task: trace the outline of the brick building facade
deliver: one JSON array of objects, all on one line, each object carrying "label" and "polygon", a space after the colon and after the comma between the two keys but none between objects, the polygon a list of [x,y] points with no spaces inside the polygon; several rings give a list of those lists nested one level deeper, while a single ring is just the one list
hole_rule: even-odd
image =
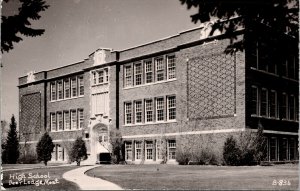
[{"label": "brick building facade", "polygon": [[[222,149],[225,140],[230,134],[237,135],[244,131],[255,130],[259,125],[263,126],[268,146],[268,156],[266,160],[276,161],[281,160],[298,160],[298,150],[298,54],[297,43],[287,37],[281,37],[291,40],[288,44],[291,51],[278,59],[264,52],[266,48],[272,46],[263,40],[269,37],[263,36],[253,40],[248,30],[242,29],[237,32],[238,39],[246,38],[245,50],[230,54],[225,54],[224,50],[230,43],[228,36],[217,31],[212,36],[208,36],[207,28],[200,27],[154,42],[120,51],[114,51],[110,49],[99,49],[92,53],[84,61],[47,71],[32,73],[19,78],[20,112],[20,133],[21,143],[32,149],[41,136],[45,131],[49,132],[56,146],[54,150],[52,160],[57,161],[67,161],[70,145],[78,136],[83,137],[87,144],[89,159],[93,162],[102,160],[106,153],[110,153],[111,149],[109,132],[119,130],[124,144],[123,154],[125,160],[129,163],[159,163],[166,157],[168,163],[175,162],[176,151],[180,149],[209,148],[213,150],[219,158],[222,158]],[[275,67],[270,60],[276,60]]]}]

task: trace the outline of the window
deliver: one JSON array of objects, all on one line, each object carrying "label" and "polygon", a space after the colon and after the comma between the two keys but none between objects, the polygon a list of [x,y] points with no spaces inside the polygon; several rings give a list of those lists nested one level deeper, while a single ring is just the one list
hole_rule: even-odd
[{"label": "window", "polygon": [[280,138],[279,151],[279,160],[282,161],[287,160],[288,158],[288,143],[286,138],[282,138],[281,140]]},{"label": "window", "polygon": [[125,104],[125,124],[131,124],[132,122],[132,103],[130,102],[126,103]]},{"label": "window", "polygon": [[51,100],[56,100],[56,83],[55,82],[51,82],[51,86],[50,84],[51,88]]},{"label": "window", "polygon": [[164,98],[157,98],[156,103],[156,120],[159,121],[163,121],[164,119]]},{"label": "window", "polygon": [[125,87],[133,86],[132,85],[132,72],[131,65],[127,65],[126,67],[125,65]]},{"label": "window", "polygon": [[171,55],[173,56],[168,56],[167,59],[168,72],[167,70],[168,79],[172,79],[176,78],[176,66],[175,59],[175,55]]},{"label": "window", "polygon": [[81,130],[84,126],[84,118],[83,109],[79,109],[78,112],[78,117],[79,127]]},{"label": "window", "polygon": [[296,117],[296,121],[299,121],[299,100],[296,96],[295,103],[295,109]]},{"label": "window", "polygon": [[104,82],[104,72],[105,71],[101,70],[99,71],[98,72],[98,83],[101,84]]},{"label": "window", "polygon": [[147,60],[146,62],[145,60],[145,73],[146,77],[145,82],[148,83],[152,83],[153,81],[153,73],[152,62],[151,60]]},{"label": "window", "polygon": [[76,78],[72,78],[71,81],[72,95],[72,97],[76,97],[77,95],[77,82]]},{"label": "window", "polygon": [[252,92],[251,96],[252,94],[251,101],[251,114],[254,115],[258,115],[258,91],[257,87],[254,86],[253,85],[251,90]]},{"label": "window", "polygon": [[126,152],[125,156],[125,160],[132,160],[132,143],[130,142],[126,142],[125,145],[125,154]]},{"label": "window", "polygon": [[109,96],[108,92],[101,92],[103,93],[92,94],[91,99],[92,102],[91,107],[92,116],[98,115],[99,114],[108,115],[109,111]]},{"label": "window", "polygon": [[55,113],[51,113],[50,115],[51,127],[51,131],[56,131],[57,130],[56,127],[56,117]]},{"label": "window", "polygon": [[93,85],[97,84],[97,74],[94,70],[94,72],[92,72],[92,79]]},{"label": "window", "polygon": [[109,76],[108,69],[105,69],[105,82],[109,82]]},{"label": "window", "polygon": [[61,80],[57,82],[58,94],[58,99],[63,99],[63,88],[62,81]]},{"label": "window", "polygon": [[296,154],[295,150],[296,146],[295,145],[295,138],[294,140],[293,138],[289,140],[289,158],[290,160],[294,160],[296,159],[295,155],[296,157],[295,152]]},{"label": "window", "polygon": [[281,109],[281,115],[282,119],[287,119],[288,113],[288,106],[287,108],[288,102],[288,98],[286,94],[284,93],[282,94]]},{"label": "window", "polygon": [[145,158],[147,159],[145,160],[153,160],[153,142],[151,141],[146,141],[146,146],[145,144],[146,148],[146,153],[144,154],[146,154]]},{"label": "window", "polygon": [[142,65],[141,63],[137,63],[136,65],[135,63],[135,85],[141,85],[142,83]]},{"label": "window", "polygon": [[168,120],[176,120],[176,98],[175,96],[172,96],[168,97]]},{"label": "window", "polygon": [[135,147],[135,158],[136,160],[140,160],[142,157],[142,143],[140,142],[136,142]]},{"label": "window", "polygon": [[294,95],[291,95],[289,98],[289,119],[291,120],[295,120],[295,99]]},{"label": "window", "polygon": [[277,92],[273,90],[271,91],[270,92],[270,98],[269,102],[270,110],[270,117],[278,118],[277,117]]},{"label": "window", "polygon": [[59,145],[57,145],[57,151],[58,155],[57,160],[62,161],[63,161],[63,157],[64,159],[63,154],[63,148]]},{"label": "window", "polygon": [[176,158],[176,140],[169,140],[168,143],[168,159],[171,160],[175,160]]},{"label": "window", "polygon": [[282,76],[287,77],[288,77],[288,60],[284,60],[282,63],[282,70],[281,73],[282,71]]},{"label": "window", "polygon": [[260,111],[260,115],[263,116],[268,116],[268,94],[267,90],[263,88],[261,91],[261,98]]},{"label": "window", "polygon": [[70,128],[70,115],[69,111],[64,111],[64,128],[65,130],[69,130]]},{"label": "window", "polygon": [[258,62],[259,70],[268,71],[268,67],[270,59],[268,46],[266,42],[262,42],[259,44],[258,57]]},{"label": "window", "polygon": [[71,110],[71,129],[77,129],[77,119],[76,110]]},{"label": "window", "polygon": [[256,41],[251,41],[250,44],[250,48],[249,46],[250,55],[249,53],[250,57],[249,57],[250,59],[249,60],[251,64],[251,67],[258,69],[258,42]]},{"label": "window", "polygon": [[142,102],[140,101],[136,101],[135,104],[135,123],[142,123]]},{"label": "window", "polygon": [[57,112],[57,118],[58,130],[63,130],[63,119],[62,112]]},{"label": "window", "polygon": [[69,79],[65,79],[64,82],[64,94],[65,98],[70,98],[70,83]]},{"label": "window", "polygon": [[153,120],[153,101],[151,100],[145,100],[145,108],[146,118],[146,122],[152,122]]},{"label": "window", "polygon": [[163,81],[164,79],[164,67],[163,58],[157,58],[156,60],[155,58],[156,68],[156,81]]},{"label": "window", "polygon": [[83,96],[84,94],[84,81],[83,76],[81,76],[78,78],[79,84],[79,96]]},{"label": "window", "polygon": [[270,160],[273,161],[277,161],[277,138],[273,137],[270,139]]}]

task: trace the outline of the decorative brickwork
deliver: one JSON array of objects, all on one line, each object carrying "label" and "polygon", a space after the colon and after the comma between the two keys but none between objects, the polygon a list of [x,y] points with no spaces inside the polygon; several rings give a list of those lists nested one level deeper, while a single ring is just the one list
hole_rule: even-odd
[{"label": "decorative brickwork", "polygon": [[192,119],[218,118],[219,117],[232,116],[235,112],[235,63],[234,56],[232,56],[221,53],[208,56],[196,57],[192,58],[188,63],[188,117]]},{"label": "decorative brickwork", "polygon": [[[20,133],[40,133],[41,129],[41,93],[37,92],[39,93],[28,94],[21,97],[21,104],[20,108],[22,112],[21,111],[20,122]],[[24,129],[26,129],[26,132],[23,132]]]}]

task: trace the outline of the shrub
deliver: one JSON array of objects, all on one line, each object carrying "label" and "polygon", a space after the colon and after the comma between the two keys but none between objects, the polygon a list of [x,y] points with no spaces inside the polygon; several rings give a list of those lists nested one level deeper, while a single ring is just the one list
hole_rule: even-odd
[{"label": "shrub", "polygon": [[31,153],[27,153],[26,155],[21,155],[19,159],[18,158],[18,163],[25,164],[36,164],[38,163],[37,156],[35,154]]},{"label": "shrub", "polygon": [[52,138],[48,135],[47,131],[41,138],[38,143],[36,147],[37,159],[40,161],[44,161],[45,166],[47,166],[47,162],[51,160],[52,155],[50,154],[52,153],[55,146],[54,145],[52,141]]},{"label": "shrub", "polygon": [[179,164],[180,165],[185,165],[189,164],[189,163],[191,159],[191,154],[189,152],[185,151],[184,151],[181,149],[177,151],[176,154],[176,160]]},{"label": "shrub", "polygon": [[80,165],[81,160],[83,160],[87,159],[87,149],[85,143],[82,139],[82,137],[78,137],[74,143],[71,151],[70,157],[70,161],[72,162],[76,161],[77,162],[77,166],[81,166]]},{"label": "shrub", "polygon": [[233,136],[229,136],[231,137],[227,138],[224,144],[223,151],[223,156],[224,160],[227,165],[240,165],[241,157],[242,159],[242,154],[240,149],[237,144],[235,138],[234,140]]},{"label": "shrub", "polygon": [[123,162],[124,158],[122,154],[122,146],[123,146],[121,133],[119,131],[115,130],[116,131],[110,131],[110,142],[112,151],[111,152],[111,163],[114,164],[119,164],[122,160]]}]

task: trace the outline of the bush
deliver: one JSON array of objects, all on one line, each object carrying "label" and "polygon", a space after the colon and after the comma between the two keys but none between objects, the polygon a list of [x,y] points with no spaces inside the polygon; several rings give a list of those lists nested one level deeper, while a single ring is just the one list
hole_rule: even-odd
[{"label": "bush", "polygon": [[176,160],[179,164],[180,165],[185,165],[189,164],[189,163],[191,159],[191,154],[186,151],[184,151],[180,149],[180,151],[179,149],[176,153]]},{"label": "bush", "polygon": [[25,164],[37,164],[38,162],[37,157],[36,155],[31,153],[27,153],[25,157],[25,155],[21,155],[18,161],[18,163]]},{"label": "bush", "polygon": [[82,139],[82,137],[78,137],[74,143],[74,144],[71,151],[70,157],[70,161],[72,162],[76,161],[77,165],[77,166],[81,166],[80,165],[81,160],[83,160],[87,159],[87,149],[85,143]]},{"label": "bush", "polygon": [[223,150],[223,154],[224,162],[228,165],[234,166],[239,165],[241,164],[242,154],[242,153],[236,142],[236,140],[232,137],[234,136],[229,136],[231,137],[227,138],[224,144]]},{"label": "bush", "polygon": [[40,161],[44,161],[45,166],[47,166],[47,162],[51,160],[53,150],[55,146],[54,145],[52,141],[52,138],[48,135],[47,131],[41,138],[38,143],[36,147],[37,159]]}]

